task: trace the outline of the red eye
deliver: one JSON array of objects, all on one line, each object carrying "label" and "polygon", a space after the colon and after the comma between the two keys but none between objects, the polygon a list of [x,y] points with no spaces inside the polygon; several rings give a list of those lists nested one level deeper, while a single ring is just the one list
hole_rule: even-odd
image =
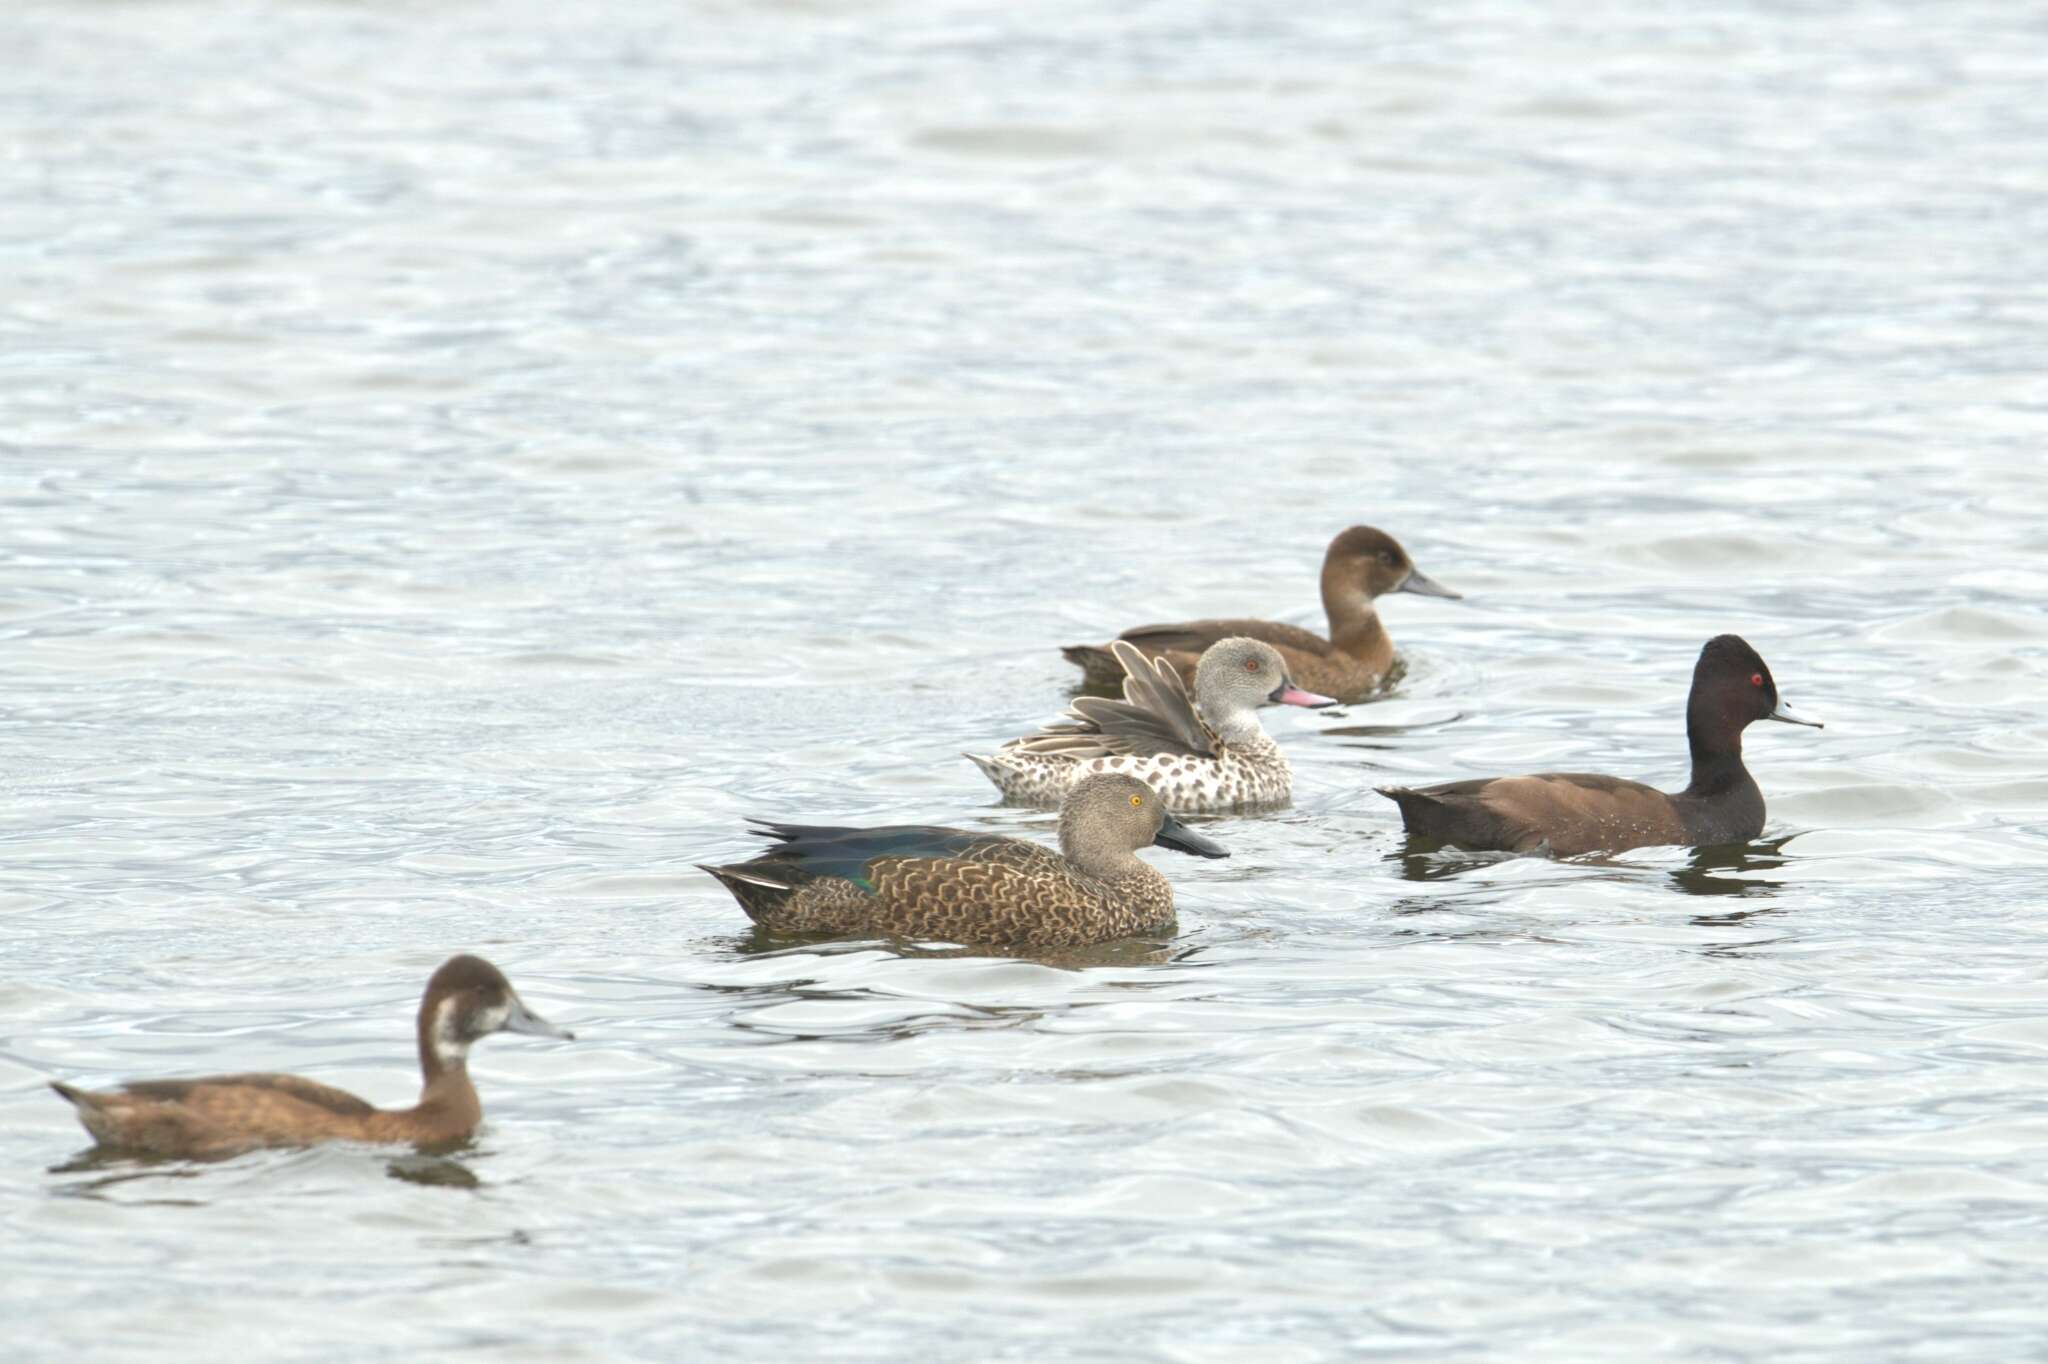
[{"label": "red eye", "polygon": [[1763,675],[1760,673],[1753,673],[1750,679],[1752,686],[1760,688],[1763,684]]},{"label": "red eye", "polygon": [[1258,672],[1260,669],[1260,664],[1257,659],[1247,660],[1246,667],[1247,671],[1252,672]]}]

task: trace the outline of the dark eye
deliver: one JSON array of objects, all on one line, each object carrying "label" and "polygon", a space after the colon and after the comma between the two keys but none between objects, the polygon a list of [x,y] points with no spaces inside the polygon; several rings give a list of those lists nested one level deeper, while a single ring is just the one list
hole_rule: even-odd
[{"label": "dark eye", "polygon": [[1764,680],[1763,675],[1760,673],[1753,673],[1750,679],[1752,686],[1760,688],[1763,684]]},{"label": "dark eye", "polygon": [[1391,551],[1383,550],[1379,552],[1378,558],[1384,566],[1391,567],[1395,565],[1395,558]]}]

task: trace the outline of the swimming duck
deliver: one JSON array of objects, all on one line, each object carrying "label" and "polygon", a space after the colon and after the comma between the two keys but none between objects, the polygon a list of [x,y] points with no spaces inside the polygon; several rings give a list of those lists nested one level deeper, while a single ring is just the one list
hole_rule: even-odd
[{"label": "swimming duck", "polygon": [[386,1111],[340,1089],[289,1074],[234,1074],[191,1079],[130,1082],[115,1090],[93,1091],[54,1081],[52,1087],[75,1106],[80,1121],[101,1146],[155,1155],[201,1159],[221,1157],[261,1147],[295,1147],[336,1140],[406,1143],[442,1149],[466,1142],[481,1121],[481,1105],[465,1065],[470,1045],[500,1030],[569,1040],[574,1034],[531,1013],[496,966],[472,955],[450,957],[429,979],[416,1020],[423,1088],[417,1107]]},{"label": "swimming duck", "polygon": [[1108,646],[1125,671],[1123,701],[1078,697],[1062,719],[1035,735],[1010,741],[989,756],[966,754],[1010,801],[1055,807],[1078,778],[1101,771],[1124,772],[1141,778],[1181,813],[1229,811],[1285,805],[1291,797],[1291,769],[1283,752],[1258,721],[1257,706],[1272,703],[1318,708],[1337,702],[1293,685],[1279,651],[1253,638],[1232,637],[1210,646],[1202,656],[1194,679],[1199,716],[1177,670],[1168,661],[1148,659],[1128,641],[1115,640]]},{"label": "swimming duck", "polygon": [[1114,940],[1168,927],[1176,917],[1168,878],[1136,857],[1135,849],[1154,844],[1210,858],[1228,857],[1228,851],[1179,824],[1153,789],[1133,776],[1103,772],[1073,785],[1061,809],[1058,853],[1035,842],[988,833],[927,826],[857,828],[760,822],[755,832],[780,844],[746,863],[701,866],[727,888],[754,922],[774,931],[822,935],[885,934],[996,946],[1067,947]]},{"label": "swimming duck", "polygon": [[[1397,591],[1457,599],[1462,595],[1439,584],[1416,568],[1401,544],[1384,532],[1370,526],[1354,526],[1337,535],[1328,547],[1321,572],[1321,593],[1331,636],[1327,639],[1290,624],[1247,619],[1210,619],[1135,627],[1119,635],[1148,656],[1166,658],[1192,684],[1200,654],[1224,637],[1247,636],[1275,646],[1282,654],[1290,675],[1302,686],[1349,703],[1365,700],[1378,688],[1394,662],[1394,648],[1372,602],[1376,597]],[[1064,645],[1062,655],[1083,668],[1085,689],[1114,692],[1122,684],[1122,666],[1106,645]]]},{"label": "swimming duck", "polygon": [[1764,797],[1742,760],[1742,731],[1754,720],[1774,720],[1820,728],[1820,723],[1795,716],[1780,698],[1768,666],[1748,643],[1733,634],[1708,640],[1696,664],[1686,713],[1692,768],[1691,782],[1682,792],[1666,793],[1646,785],[1604,775],[1561,773],[1479,779],[1418,788],[1382,787],[1379,792],[1398,803],[1407,832],[1471,849],[1572,854],[1666,844],[1711,845],[1747,841],[1761,833],[1765,816]]}]

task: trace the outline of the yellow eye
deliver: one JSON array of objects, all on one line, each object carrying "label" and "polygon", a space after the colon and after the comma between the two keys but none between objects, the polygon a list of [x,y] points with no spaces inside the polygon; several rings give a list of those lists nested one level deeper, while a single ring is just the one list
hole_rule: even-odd
[{"label": "yellow eye", "polygon": [[1133,794],[1130,799],[1131,804],[1135,807],[1143,806],[1143,797],[1140,795]]}]

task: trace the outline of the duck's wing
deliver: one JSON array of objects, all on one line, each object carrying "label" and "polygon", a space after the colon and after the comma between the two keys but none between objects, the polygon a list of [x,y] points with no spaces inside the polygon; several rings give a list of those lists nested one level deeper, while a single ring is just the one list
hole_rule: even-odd
[{"label": "duck's wing", "polygon": [[1377,790],[1399,805],[1407,831],[1472,849],[1526,852],[1546,846],[1558,852],[1616,849],[1665,842],[1684,842],[1684,829],[1667,794],[1644,784],[1601,774],[1543,773],[1480,779],[1415,788],[1385,787]]},{"label": "duck's wing", "polygon": [[881,858],[920,860],[951,859],[978,860],[1002,855],[1000,845],[1015,844],[1045,853],[1038,845],[989,833],[934,826],[888,826],[864,828],[845,826],[811,826],[754,819],[755,833],[778,840],[777,846],[746,862],[717,869],[734,874],[752,873],[757,881],[778,882],[833,877],[869,887],[869,865]]},{"label": "duck's wing", "polygon": [[1048,870],[1064,865],[1060,854],[1033,841],[932,826],[895,826],[865,829],[840,826],[809,826],[758,821],[763,827],[754,831],[779,840],[778,846],[746,862],[700,867],[722,883],[755,922],[774,930],[804,933],[844,933],[870,930],[895,931],[885,919],[895,911],[891,888],[905,883],[987,886],[991,870],[1035,870],[1042,879]]},{"label": "duck's wing", "polygon": [[1038,734],[1015,742],[1015,748],[1028,753],[1063,754],[1077,759],[1123,755],[1146,757],[1160,754],[1215,757],[1215,737],[1198,715],[1177,669],[1168,660],[1148,658],[1135,646],[1121,638],[1108,645],[1125,670],[1123,700],[1088,697],[1076,697],[1063,717]]},{"label": "duck's wing", "polygon": [[1306,629],[1285,623],[1250,619],[1208,619],[1193,621],[1143,626],[1124,632],[1120,638],[1133,644],[1148,654],[1183,652],[1198,656],[1209,647],[1225,638],[1245,636],[1282,648],[1294,650],[1312,656],[1327,656],[1334,648],[1328,640]]},{"label": "duck's wing", "polygon": [[371,1104],[351,1093],[302,1077],[288,1074],[260,1073],[215,1076],[185,1080],[134,1081],[123,1085],[119,1093],[141,1100],[174,1103],[218,1118],[277,1105],[279,1099],[300,1102],[342,1117],[365,1117],[377,1111]]}]

